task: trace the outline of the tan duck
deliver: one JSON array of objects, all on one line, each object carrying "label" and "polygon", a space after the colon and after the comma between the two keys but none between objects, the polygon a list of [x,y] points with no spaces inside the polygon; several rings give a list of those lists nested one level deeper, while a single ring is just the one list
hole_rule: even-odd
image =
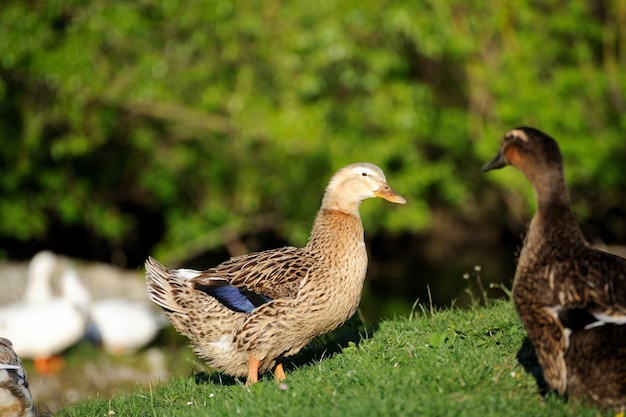
[{"label": "tan duck", "polygon": [[13,349],[11,341],[0,336],[0,416],[7,417],[34,417],[34,407],[31,392],[30,392],[26,373],[19,358]]},{"label": "tan duck", "polygon": [[367,254],[364,241],[364,232],[358,209],[364,199],[379,197],[395,203],[405,204],[406,200],[391,190],[381,169],[371,163],[356,163],[340,169],[329,182],[307,244],[304,248],[286,247],[236,257],[205,271],[186,269],[168,270],[151,258],[146,261],[146,274],[149,298],[162,308],[176,329],[191,340],[196,353],[210,365],[232,376],[240,377],[247,376],[247,384],[257,382],[259,374],[274,368],[275,379],[285,380],[282,358],[296,353],[314,338],[338,327],[354,314],[359,304],[367,267]]},{"label": "tan duck", "polygon": [[557,142],[546,134],[533,128],[521,127],[508,132],[503,138],[498,156],[483,167],[484,171],[501,168],[507,165],[513,165],[525,174],[534,189],[537,201],[537,211],[531,222],[517,266],[513,291],[513,298],[517,311],[533,345],[546,382],[552,390],[575,397],[588,397],[603,406],[622,409],[626,408],[626,260],[593,247],[586,241],[570,208],[569,197],[565,182],[562,158]]}]

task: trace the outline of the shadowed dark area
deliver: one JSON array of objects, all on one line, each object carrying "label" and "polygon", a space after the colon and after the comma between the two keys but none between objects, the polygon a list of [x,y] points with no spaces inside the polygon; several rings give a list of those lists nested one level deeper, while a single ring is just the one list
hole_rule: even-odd
[{"label": "shadowed dark area", "polygon": [[378,329],[378,325],[370,326],[364,328],[359,319],[355,316],[338,329],[332,332],[318,337],[312,341],[297,354],[293,356],[284,359],[284,366],[287,371],[302,367],[311,365],[324,359],[340,353],[352,343],[357,346],[363,341],[373,337]]},{"label": "shadowed dark area", "polygon": [[243,380],[227,375],[217,372],[199,372],[194,375],[194,379],[196,384],[212,384],[228,386],[236,385],[241,384],[242,386],[245,382],[245,379]]},{"label": "shadowed dark area", "polygon": [[535,378],[538,390],[540,395],[545,396],[550,392],[549,388],[544,379],[542,369],[538,362],[533,346],[528,337],[526,337],[516,355],[518,361],[523,367],[526,373],[530,374]]}]

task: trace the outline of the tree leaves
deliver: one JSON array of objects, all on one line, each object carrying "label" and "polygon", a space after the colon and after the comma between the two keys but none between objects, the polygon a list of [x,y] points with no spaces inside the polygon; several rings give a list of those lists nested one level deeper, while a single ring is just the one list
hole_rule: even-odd
[{"label": "tree leaves", "polygon": [[[585,186],[593,181],[594,192],[607,194],[626,185],[626,173],[621,168],[626,150],[623,139],[626,74],[619,70],[624,62],[623,1],[598,6],[581,0],[545,5],[529,0],[515,3],[469,4],[460,0],[414,4],[393,0],[385,2],[321,2],[312,7],[307,3],[200,1],[192,6],[175,1],[119,3],[93,0],[86,2],[6,2],[0,10],[0,130],[0,206],[5,217],[0,235],[25,241],[45,237],[52,221],[87,227],[118,251],[128,250],[125,236],[146,221],[127,207],[162,213],[166,228],[157,249],[166,253],[238,220],[271,213],[278,220],[269,226],[276,235],[295,244],[304,243],[327,180],[337,167],[359,160],[373,161],[386,171],[391,185],[410,200],[406,210],[388,210],[382,205],[364,205],[363,215],[369,229],[425,230],[433,208],[463,215],[467,202],[494,191],[487,181],[513,184],[530,201],[532,197],[512,173],[485,179],[478,170],[496,149],[499,138],[509,129],[524,124],[537,126],[559,140],[566,158],[568,181],[582,194],[573,197],[584,213],[604,211],[624,199],[586,199]],[[252,226],[237,226],[237,234],[253,233]],[[43,203],[28,204],[35,192]],[[220,242],[211,238],[206,251]]]}]

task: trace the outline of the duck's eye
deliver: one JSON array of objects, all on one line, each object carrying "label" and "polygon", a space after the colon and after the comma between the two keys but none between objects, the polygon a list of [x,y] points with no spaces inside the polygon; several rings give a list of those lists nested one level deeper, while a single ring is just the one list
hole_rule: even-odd
[{"label": "duck's eye", "polygon": [[368,175],[365,171],[364,173],[363,171],[362,176],[364,176],[364,177]]}]

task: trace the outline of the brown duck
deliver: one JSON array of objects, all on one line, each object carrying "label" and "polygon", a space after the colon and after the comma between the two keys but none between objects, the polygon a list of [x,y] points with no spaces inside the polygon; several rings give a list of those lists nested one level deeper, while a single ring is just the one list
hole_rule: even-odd
[{"label": "brown duck", "polygon": [[0,336],[0,416],[7,417],[31,417],[35,416],[32,396],[30,391],[26,374],[20,359],[14,350],[10,340]]},{"label": "brown duck", "polygon": [[314,338],[338,327],[354,314],[358,306],[367,267],[367,255],[362,224],[359,214],[360,203],[365,199],[379,197],[395,203],[405,204],[406,200],[391,190],[381,169],[371,163],[356,163],[340,169],[329,182],[307,244],[304,248],[287,247],[255,253],[233,258],[213,268],[203,271],[180,269],[168,270],[150,257],[146,262],[146,274],[149,298],[161,307],[176,329],[191,340],[195,352],[211,366],[235,377],[247,376],[247,384],[257,382],[259,374],[273,368],[276,380],[286,379],[281,359],[296,353]]},{"label": "brown duck", "polygon": [[514,282],[513,297],[516,309],[533,345],[546,382],[553,391],[571,396],[590,398],[600,405],[623,410],[626,406],[626,260],[595,248],[586,241],[570,208],[569,195],[565,184],[562,157],[557,142],[546,134],[533,128],[521,127],[508,132],[503,138],[498,156],[483,167],[484,172],[512,164],[525,175],[535,190],[537,211],[530,224],[519,259]]}]

